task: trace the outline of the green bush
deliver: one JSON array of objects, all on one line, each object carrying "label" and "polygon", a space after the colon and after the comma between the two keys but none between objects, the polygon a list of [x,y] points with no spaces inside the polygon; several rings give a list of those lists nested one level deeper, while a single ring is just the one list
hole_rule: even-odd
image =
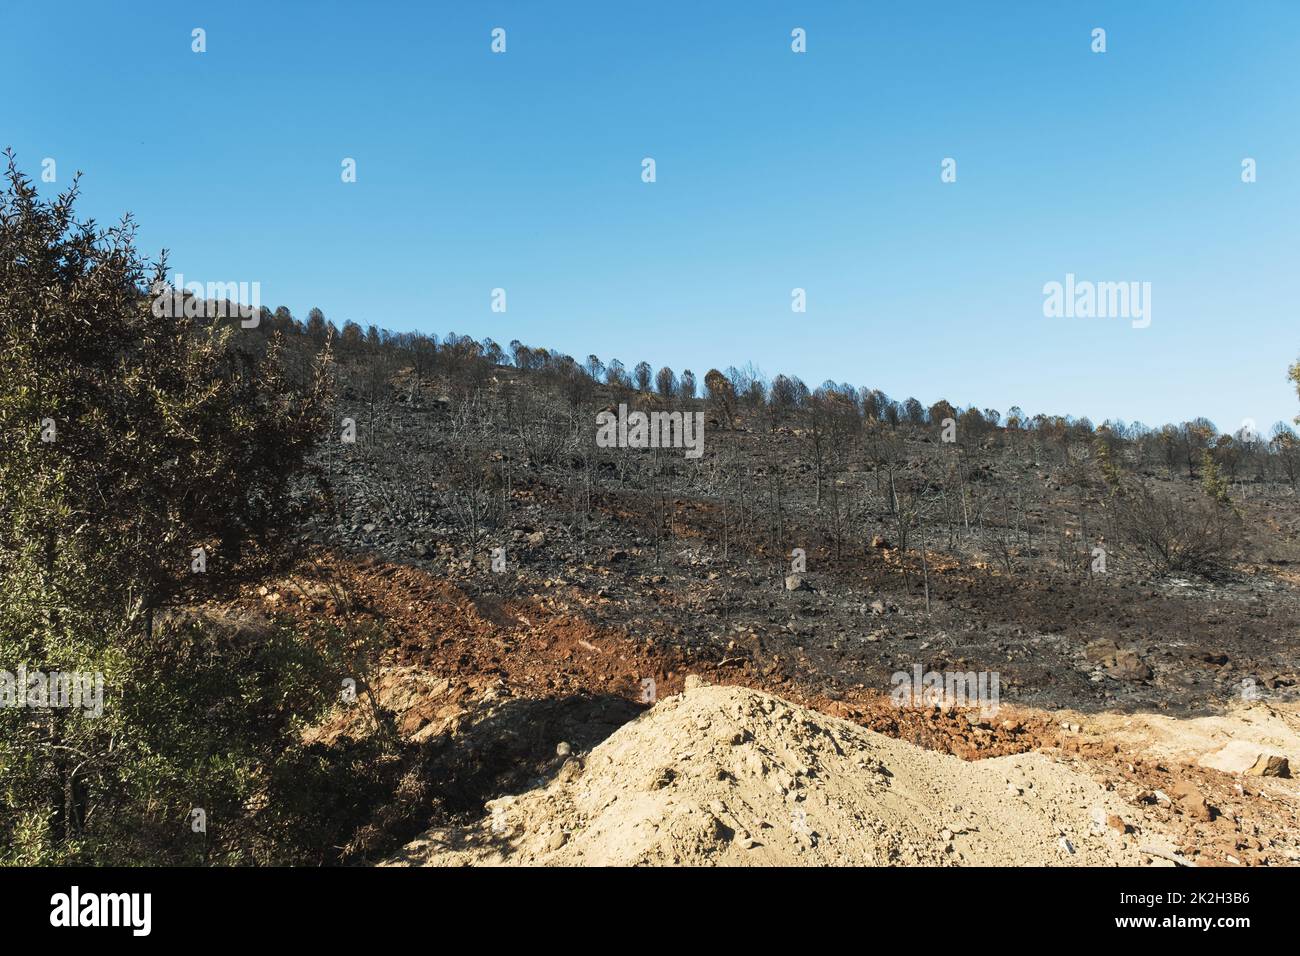
[{"label": "green bush", "polygon": [[[0,215],[0,671],[101,673],[105,684],[102,716],[58,706],[0,707],[0,863],[78,863],[325,862],[322,849],[345,842],[353,789],[365,786],[337,756],[302,745],[303,726],[321,716],[339,685],[338,635],[305,635],[283,627],[225,631],[195,617],[163,623],[164,610],[221,575],[234,573],[247,542],[271,543],[291,524],[290,488],[325,425],[327,349],[305,381],[286,376],[280,342],[247,350],[231,340],[243,331],[215,322],[154,312],[149,290],[166,276],[165,256],[152,266],[137,254],[130,218],[108,229],[75,219],[76,185],[54,200],[43,200],[10,155]],[[343,796],[324,813],[302,786],[324,775]],[[209,575],[190,574],[192,548],[210,554]],[[190,810],[206,811],[207,834],[190,829]]]}]

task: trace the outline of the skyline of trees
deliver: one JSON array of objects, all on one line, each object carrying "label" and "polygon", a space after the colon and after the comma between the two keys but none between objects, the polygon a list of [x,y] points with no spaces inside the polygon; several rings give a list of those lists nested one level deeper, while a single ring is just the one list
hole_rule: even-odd
[{"label": "skyline of trees", "polygon": [[[357,354],[360,349],[405,351],[423,373],[433,366],[432,354],[441,354],[443,364],[482,362],[481,379],[495,366],[587,380],[588,384],[633,392],[644,399],[702,401],[715,408],[730,428],[739,412],[761,412],[774,428],[796,413],[804,413],[831,400],[848,403],[862,422],[909,428],[936,427],[951,417],[960,433],[983,435],[992,430],[1033,432],[1060,446],[1088,442],[1103,429],[1109,440],[1139,444],[1170,471],[1185,471],[1189,480],[1199,480],[1203,452],[1209,452],[1230,481],[1237,477],[1245,460],[1253,460],[1262,452],[1276,456],[1286,474],[1300,469],[1297,459],[1300,437],[1290,423],[1277,421],[1264,432],[1245,423],[1229,433],[1204,416],[1156,426],[1110,418],[1097,426],[1086,416],[1027,412],[1015,404],[1004,414],[996,408],[962,407],[943,397],[927,406],[914,397],[897,400],[877,389],[827,381],[812,389],[797,376],[779,373],[770,378],[751,363],[707,371],[700,382],[688,368],[679,375],[668,365],[656,371],[643,359],[630,371],[619,358],[604,360],[592,353],[581,363],[566,354],[512,340],[507,351],[489,337],[479,341],[452,332],[440,341],[436,333],[393,333],[372,324],[364,334],[356,322],[346,322],[341,331],[317,309],[311,309],[306,325],[296,320],[287,308],[263,309],[263,329],[302,334],[319,341],[337,341],[340,355]],[[1300,396],[1300,363],[1286,370]]]}]

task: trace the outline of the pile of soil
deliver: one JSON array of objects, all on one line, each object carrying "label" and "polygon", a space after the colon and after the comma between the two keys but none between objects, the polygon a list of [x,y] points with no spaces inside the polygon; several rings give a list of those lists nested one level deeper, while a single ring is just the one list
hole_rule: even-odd
[{"label": "pile of soil", "polygon": [[[548,785],[489,802],[487,817],[471,827],[430,829],[385,863],[389,865],[1139,865],[1173,853],[1170,842],[1099,784],[1041,753],[1024,753],[970,762],[891,738],[757,690],[733,686],[709,686],[690,679],[683,694],[663,699],[585,754],[571,753]],[[570,745],[556,742],[563,757]]]}]

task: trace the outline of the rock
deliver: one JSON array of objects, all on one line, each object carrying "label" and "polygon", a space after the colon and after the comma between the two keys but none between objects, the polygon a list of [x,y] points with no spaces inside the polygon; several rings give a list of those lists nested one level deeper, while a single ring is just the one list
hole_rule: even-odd
[{"label": "rock", "polygon": [[1085,658],[1090,662],[1103,668],[1106,675],[1118,680],[1135,681],[1146,681],[1151,679],[1153,675],[1152,669],[1142,661],[1137,651],[1132,649],[1120,649],[1114,641],[1109,639],[1102,639],[1089,643],[1084,650]]},{"label": "rock", "polygon": [[1290,777],[1288,760],[1285,756],[1262,754],[1251,768],[1245,771],[1247,775],[1264,777],[1268,776],[1284,778]]},{"label": "rock", "polygon": [[1136,651],[1132,650],[1121,650],[1114,656],[1114,663],[1106,667],[1104,672],[1109,676],[1118,680],[1133,681],[1147,681],[1151,679],[1154,671],[1140,659]]},{"label": "rock", "polygon": [[526,540],[529,547],[536,548],[541,547],[545,541],[545,534],[541,530],[527,535]]},{"label": "rock", "polygon": [[699,675],[695,674],[687,674],[684,680],[684,690],[692,690],[700,687],[707,686],[707,682]]},{"label": "rock", "polygon": [[1113,814],[1108,816],[1106,822],[1108,826],[1122,834],[1126,834],[1132,832],[1132,827],[1128,824],[1119,815]]},{"label": "rock", "polygon": [[650,791],[660,790],[672,785],[676,779],[676,771],[669,767],[663,767],[652,774],[648,782],[647,789]]},{"label": "rock", "polygon": [[367,534],[369,534],[375,531],[376,527],[375,523],[367,523],[362,526],[362,531]]},{"label": "rock", "polygon": [[1180,781],[1172,787],[1173,795],[1179,809],[1186,815],[1194,819],[1207,822],[1213,819],[1214,812],[1201,793],[1190,782]]},{"label": "rock", "polygon": [[1197,765],[1227,773],[1246,774],[1253,776],[1289,776],[1289,765],[1286,757],[1269,748],[1248,741],[1234,740],[1218,750],[1201,757]]},{"label": "rock", "polygon": [[1106,666],[1114,665],[1116,655],[1120,650],[1113,640],[1107,639],[1102,639],[1089,643],[1085,648],[1085,656],[1088,661]]},{"label": "rock", "polygon": [[398,720],[398,731],[404,736],[408,736],[417,732],[435,716],[433,707],[427,703],[407,710]]},{"label": "rock", "polygon": [[561,742],[557,744],[556,751],[557,756],[568,757],[572,752],[572,748],[569,743],[561,741]]},{"label": "rock", "polygon": [[785,589],[790,592],[799,591],[810,591],[811,587],[800,574],[790,574],[785,577]]}]

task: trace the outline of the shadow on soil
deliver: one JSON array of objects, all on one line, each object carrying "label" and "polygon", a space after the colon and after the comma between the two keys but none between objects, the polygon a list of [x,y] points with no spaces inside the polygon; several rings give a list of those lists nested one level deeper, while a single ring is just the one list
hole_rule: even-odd
[{"label": "shadow on soil", "polygon": [[487,801],[546,785],[559,771],[567,758],[556,753],[559,742],[568,743],[574,752],[589,751],[646,708],[619,696],[581,694],[559,699],[509,699],[459,729],[419,743],[403,744],[388,775],[387,793],[370,802],[369,821],[362,824],[342,863],[369,863],[396,850],[429,827],[462,826],[484,816]]}]

